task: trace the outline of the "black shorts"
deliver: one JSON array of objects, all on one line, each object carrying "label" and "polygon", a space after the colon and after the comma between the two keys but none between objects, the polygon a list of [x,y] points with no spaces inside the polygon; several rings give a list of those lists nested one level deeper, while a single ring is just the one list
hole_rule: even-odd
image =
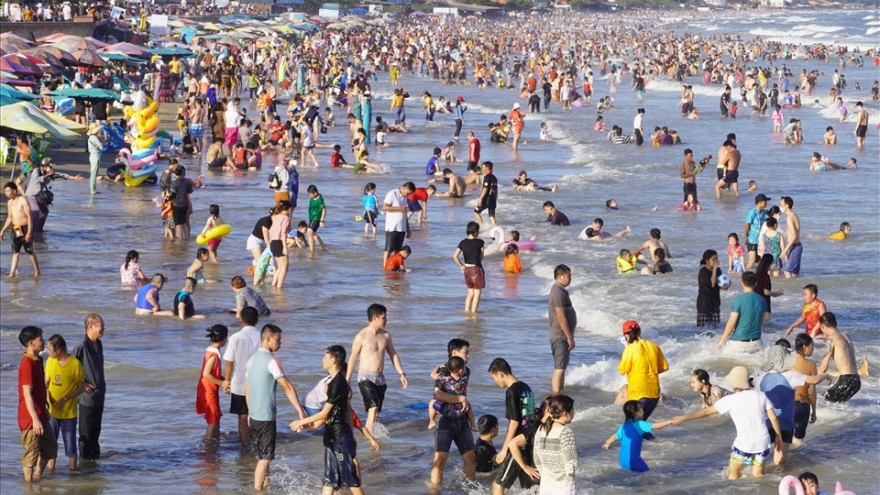
[{"label": "black shorts", "polygon": [[359,381],[358,385],[364,401],[365,409],[377,408],[377,412],[381,412],[387,388],[387,385],[377,385],[370,381],[364,380],[366,381]]},{"label": "black shorts", "polygon": [[273,460],[275,456],[276,438],[276,421],[262,421],[251,419],[250,424],[251,435],[255,440],[255,454],[258,460]]},{"label": "black shorts", "polygon": [[860,138],[865,138],[867,133],[867,125],[858,125],[856,129],[856,136]]},{"label": "black shorts", "polygon": [[[787,444],[791,444],[794,434],[794,429],[789,430],[782,430],[781,434],[783,443]],[[768,428],[768,430],[770,437],[771,444],[775,442],[776,436],[775,430],[772,428]]]},{"label": "black shorts", "polygon": [[308,228],[314,232],[317,232],[320,226],[320,220],[315,220],[313,221],[309,221]]},{"label": "black shorts", "polygon": [[231,396],[229,412],[230,414],[243,415],[247,415],[249,411],[247,405],[246,397],[243,395],[238,395],[233,393]]},{"label": "black shorts", "polygon": [[279,257],[283,256],[283,249],[284,245],[282,240],[272,240],[269,245],[270,251],[274,257]]},{"label": "black shorts", "polygon": [[325,447],[324,463],[325,467],[323,482],[324,486],[332,487],[336,490],[341,490],[342,487],[361,487],[361,482],[354,464],[354,460],[356,456],[356,444],[351,429],[349,429],[338,438],[332,441],[330,446]]},{"label": "black shorts", "polygon": [[187,224],[187,219],[189,210],[189,206],[184,206],[180,207],[176,206],[172,206],[172,215],[176,226],[177,225],[183,225]]},{"label": "black shorts", "polygon": [[638,400],[643,412],[642,417],[645,422],[649,416],[652,414],[659,402],[659,398],[642,398]]},{"label": "black shorts", "polygon": [[24,225],[20,227],[13,227],[13,236],[11,240],[11,244],[13,253],[16,254],[20,253],[22,247],[28,255],[33,255],[33,241],[25,241],[28,231],[28,227]]},{"label": "black shorts", "polygon": [[794,438],[801,440],[805,439],[806,432],[811,415],[811,405],[806,402],[795,402],[794,409],[794,421],[795,425],[794,434]]},{"label": "black shorts", "polygon": [[491,218],[495,218],[495,206],[493,205],[489,206],[475,207],[473,211],[478,214],[481,214],[483,211],[488,210],[488,216]]},{"label": "black shorts", "polygon": [[[496,472],[494,482],[506,489],[510,489],[517,480],[523,489],[528,489],[539,484],[541,480],[533,480],[520,468],[519,464],[515,461],[509,452],[504,460],[499,466]],[[530,448],[520,451],[524,458],[530,460],[531,456],[529,452]],[[525,457],[528,452],[528,457]]]},{"label": "black shorts", "polygon": [[406,232],[386,231],[386,239],[384,251],[386,252],[393,253],[400,251],[403,246],[406,236]]},{"label": "black shorts", "polygon": [[748,243],[747,241],[746,246],[747,252],[755,252],[757,253],[758,244],[756,244]]},{"label": "black shorts", "polygon": [[363,220],[365,224],[370,224],[374,227],[376,227],[376,212],[371,210],[372,211],[365,211],[363,215]]},{"label": "black shorts", "polygon": [[856,375],[841,375],[833,386],[826,391],[824,398],[830,402],[846,402],[856,394],[860,389],[861,383],[859,375],[855,374]]},{"label": "black shorts", "polygon": [[727,184],[730,184],[737,183],[739,175],[738,170],[730,170],[732,171],[728,171],[724,178],[721,179]]},{"label": "black shorts", "polygon": [[725,173],[725,169],[723,168],[716,168],[716,172],[717,178],[719,181],[724,177]]},{"label": "black shorts", "polygon": [[570,351],[567,339],[562,339],[560,340],[555,340],[550,342],[552,352],[554,360],[554,370],[564,370],[568,368],[570,357]]},{"label": "black shorts", "polygon": [[435,452],[448,453],[453,442],[454,442],[458,451],[462,455],[475,450],[475,446],[473,436],[469,422],[466,417],[451,417],[441,416],[435,436]]}]

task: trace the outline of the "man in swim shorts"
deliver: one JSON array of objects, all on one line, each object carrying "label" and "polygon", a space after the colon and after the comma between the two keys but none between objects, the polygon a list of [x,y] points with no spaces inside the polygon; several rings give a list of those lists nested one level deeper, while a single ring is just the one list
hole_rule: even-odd
[{"label": "man in swim shorts", "polygon": [[346,381],[349,382],[359,359],[358,374],[358,383],[367,411],[367,418],[365,426],[372,434],[373,427],[378,421],[387,388],[387,384],[384,373],[384,356],[387,351],[394,367],[400,376],[402,387],[407,388],[408,382],[399,357],[393,345],[391,334],[384,329],[387,322],[387,309],[379,304],[371,304],[367,311],[369,324],[357,333],[353,341],[351,354],[346,373]]},{"label": "man in swim shorts", "polygon": [[803,247],[799,239],[800,225],[799,216],[793,210],[793,199],[788,196],[783,196],[780,200],[779,206],[782,213],[786,215],[786,245],[788,249],[787,261],[783,271],[786,278],[793,278],[798,276],[800,271],[801,259]]},{"label": "man in swim shorts", "polygon": [[716,183],[715,189],[717,198],[721,199],[721,191],[724,187],[733,190],[735,196],[739,197],[738,181],[739,173],[738,169],[741,159],[741,155],[731,140],[727,139],[722,146],[725,150],[725,158],[726,162],[719,162],[725,166],[724,176]]},{"label": "man in swim shorts", "polygon": [[29,204],[14,182],[8,182],[4,188],[4,193],[8,199],[7,208],[7,219],[0,233],[0,241],[2,241],[6,230],[11,228],[13,233],[11,242],[12,246],[12,253],[9,277],[16,277],[19,255],[22,247],[28,255],[34,268],[34,277],[38,277],[40,273],[38,261],[33,251],[32,236],[32,217]]},{"label": "man in swim shorts", "polygon": [[820,328],[827,338],[826,353],[817,371],[821,375],[827,371],[832,360],[834,361],[839,377],[833,386],[826,391],[825,398],[830,402],[846,402],[860,390],[861,382],[857,367],[854,349],[851,339],[844,333],[837,329],[836,316],[831,312],[826,312],[819,319]]},{"label": "man in swim shorts", "polygon": [[857,121],[856,127],[854,133],[856,137],[856,143],[857,147],[863,147],[865,138],[867,134],[868,120],[869,114],[864,108],[863,103],[860,101],[856,103],[857,115],[856,119]]}]

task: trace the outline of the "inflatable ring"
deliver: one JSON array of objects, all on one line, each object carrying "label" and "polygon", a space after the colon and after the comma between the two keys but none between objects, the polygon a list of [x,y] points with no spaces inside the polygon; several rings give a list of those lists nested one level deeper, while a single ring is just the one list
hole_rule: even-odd
[{"label": "inflatable ring", "polygon": [[196,239],[196,243],[200,245],[205,245],[211,240],[217,238],[222,238],[229,234],[232,230],[232,226],[228,224],[224,224],[215,227],[211,229],[203,235],[199,235]]},{"label": "inflatable ring", "polygon": [[155,147],[154,145],[157,141],[156,136],[149,136],[147,137],[141,137],[133,138],[133,144],[136,146],[138,150],[146,150]]},{"label": "inflatable ring", "polygon": [[778,489],[778,495],[790,495],[792,487],[794,490],[796,495],[805,495],[805,489],[800,479],[792,475],[786,475],[780,482]]},{"label": "inflatable ring", "polygon": [[156,169],[155,163],[148,163],[139,168],[140,169],[133,170],[129,167],[129,173],[132,177],[137,178],[148,176],[155,173]]},{"label": "inflatable ring", "polygon": [[124,182],[127,187],[138,187],[144,183],[156,183],[158,180],[157,176],[154,173],[150,174],[139,175],[138,177],[134,177],[130,171],[126,171],[124,174]]},{"label": "inflatable ring", "polygon": [[534,251],[536,248],[536,236],[533,236],[529,239],[511,242],[505,240],[505,233],[502,227],[496,225],[490,232],[491,237],[499,241],[498,251],[505,252],[509,244],[515,244],[519,251]]},{"label": "inflatable ring", "polygon": [[155,134],[159,125],[160,121],[159,117],[156,114],[148,119],[147,118],[142,132],[147,133],[151,133]]}]

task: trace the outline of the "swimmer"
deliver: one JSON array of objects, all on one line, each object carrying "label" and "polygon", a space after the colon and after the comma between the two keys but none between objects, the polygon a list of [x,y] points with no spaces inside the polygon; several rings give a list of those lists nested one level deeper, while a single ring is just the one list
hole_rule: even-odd
[{"label": "swimmer", "polygon": [[217,281],[212,279],[206,279],[203,272],[204,264],[209,258],[209,250],[205,248],[199,248],[196,254],[196,258],[187,270],[186,276],[194,279],[198,284],[210,284],[217,283]]},{"label": "swimmer", "polygon": [[828,126],[824,135],[823,140],[823,144],[828,145],[837,145],[837,137],[832,126]]},{"label": "swimmer", "polygon": [[186,277],[182,288],[175,296],[173,304],[174,311],[174,315],[178,317],[182,320],[191,319],[204,319],[205,315],[196,314],[191,294],[195,292],[197,284],[196,280],[191,277]]},{"label": "swimmer", "polygon": [[621,249],[616,262],[618,273],[623,274],[635,274],[637,264],[642,264],[647,265],[647,262],[634,258],[629,249]]},{"label": "swimmer", "polygon": [[839,231],[835,233],[828,236],[828,240],[846,240],[847,236],[851,233],[851,225],[847,222],[842,222],[840,225]]},{"label": "swimmer", "polygon": [[750,180],[749,183],[749,188],[745,191],[749,193],[756,191],[758,186],[756,181],[754,180]]},{"label": "swimmer", "polygon": [[613,211],[618,211],[619,209],[618,203],[617,203],[615,199],[611,198],[613,199],[608,199],[605,204],[606,208],[607,209]]},{"label": "swimmer", "polygon": [[385,263],[384,269],[389,272],[406,273],[412,272],[412,269],[405,267],[405,261],[411,253],[411,248],[405,245],[396,253],[389,256]]},{"label": "swimmer", "polygon": [[853,157],[847,161],[846,168],[849,169],[857,169],[857,159]]},{"label": "swimmer", "polygon": [[669,273],[673,271],[672,267],[665,259],[665,250],[661,248],[653,250],[652,257],[653,264],[650,264],[641,270],[641,275],[653,275]]},{"label": "swimmer", "polygon": [[519,172],[519,178],[513,180],[513,186],[515,190],[524,191],[537,191],[535,190],[556,192],[557,186],[555,184],[550,187],[540,187],[533,179],[529,178],[526,171],[523,170]]},{"label": "swimmer", "polygon": [[631,232],[631,228],[628,226],[623,230],[617,233],[612,236],[610,233],[602,231],[602,228],[605,222],[600,218],[595,218],[592,223],[591,226],[583,230],[578,236],[580,240],[601,241],[609,239],[612,237],[625,237],[625,235]]},{"label": "swimmer", "polygon": [[641,252],[642,251],[647,249],[649,253],[653,253],[656,249],[661,248],[665,250],[665,258],[671,259],[672,257],[667,245],[661,240],[661,231],[655,227],[650,230],[650,238],[646,241],[638,248],[632,251],[633,255],[638,257]]},{"label": "swimmer", "polygon": [[811,158],[809,168],[811,172],[823,172],[833,170],[839,170],[844,168],[837,164],[830,162],[827,156],[821,156],[819,152],[814,152]]},{"label": "swimmer", "polygon": [[672,421],[652,423],[643,420],[644,413],[641,403],[636,400],[628,400],[623,406],[625,421],[615,433],[607,439],[601,448],[608,450],[615,440],[621,440],[622,444],[619,458],[620,468],[638,472],[646,472],[650,469],[641,457],[642,440],[653,440],[652,431],[672,426]]}]

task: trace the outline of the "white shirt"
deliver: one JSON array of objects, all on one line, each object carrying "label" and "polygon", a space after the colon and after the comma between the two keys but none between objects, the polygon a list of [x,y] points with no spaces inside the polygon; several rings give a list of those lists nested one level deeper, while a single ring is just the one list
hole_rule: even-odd
[{"label": "white shirt", "polygon": [[332,377],[328,376],[321,379],[313,388],[309,390],[304,400],[305,407],[311,409],[321,409],[327,401],[327,397],[326,388],[328,383]]},{"label": "white shirt", "polygon": [[[385,216],[386,217],[385,228],[385,232],[406,232],[407,220],[405,212],[392,212],[386,211]],[[407,206],[409,201],[400,192],[399,187],[388,192],[384,200],[384,205],[389,206]]]},{"label": "white shirt", "polygon": [[232,394],[245,396],[246,371],[246,365],[248,361],[260,346],[260,332],[256,327],[250,326],[245,326],[241,330],[230,337],[223,358],[225,361],[234,363],[233,374],[230,385]]},{"label": "white shirt", "polygon": [[225,122],[225,128],[238,128],[240,121],[240,114],[231,104],[224,114]]},{"label": "white shirt", "polygon": [[737,435],[733,443],[734,447],[746,453],[761,453],[770,446],[770,437],[765,423],[768,418],[767,411],[773,407],[766,395],[758,390],[746,390],[722,398],[716,401],[714,407],[721,414],[729,413],[736,427]]},{"label": "white shirt", "polygon": [[634,117],[633,125],[634,129],[642,129],[642,126],[643,114],[637,114],[635,118]]}]

